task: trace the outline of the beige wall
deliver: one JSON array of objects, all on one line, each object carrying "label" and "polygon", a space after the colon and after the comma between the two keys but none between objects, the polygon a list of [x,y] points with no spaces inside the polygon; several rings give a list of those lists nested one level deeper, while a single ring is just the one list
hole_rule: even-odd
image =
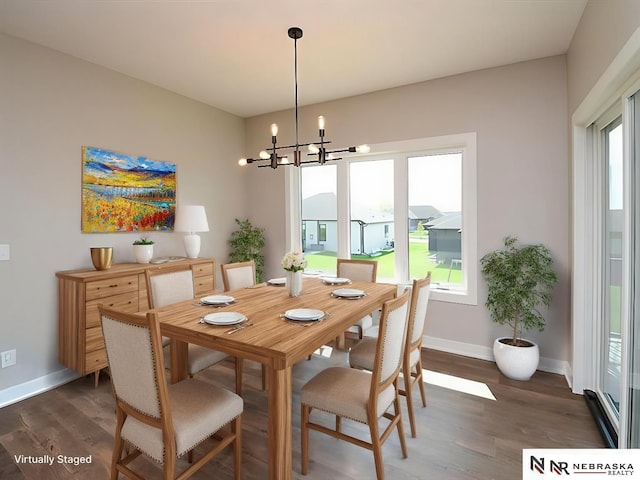
[{"label": "beige wall", "polygon": [[[551,248],[561,280],[554,292],[553,305],[548,315],[548,326],[544,333],[533,332],[528,336],[540,342],[542,357],[567,362],[569,349],[569,196],[568,128],[565,56],[559,56],[465,74],[382,91],[304,108],[300,110],[301,140],[316,138],[316,116],[323,113],[327,120],[327,136],[338,146],[364,143],[368,144],[477,131],[478,180],[478,251],[480,255],[499,247],[504,235],[517,234],[524,242],[542,242]],[[430,306],[425,334],[469,353],[486,352],[495,337],[506,333],[491,322],[484,306],[486,286],[480,281],[478,306],[466,306],[434,301]],[[280,276],[279,260],[285,249],[284,186],[283,169],[250,168],[250,219],[267,228],[268,246],[267,275]],[[291,140],[293,114],[288,111],[247,119],[247,155],[254,155],[269,142],[269,123],[276,122],[279,126],[279,137],[283,143]]]},{"label": "beige wall", "polygon": [[[131,244],[138,234],[83,234],[80,229],[81,201],[81,145],[97,146],[177,164],[178,202],[205,204],[211,232],[202,234],[202,255],[227,261],[227,239],[235,226],[233,218],[245,214],[244,172],[236,166],[235,159],[241,156],[244,139],[243,121],[234,116],[131,78],[9,36],[0,35],[0,222],[0,244],[11,244],[11,261],[0,263],[0,351],[17,348],[17,366],[0,370],[0,390],[45,376],[62,368],[57,362],[57,324],[56,271],[90,266],[89,246],[113,246],[115,261],[133,261]],[[183,255],[182,238],[180,233],[151,233],[157,255]]]},{"label": "beige wall", "polygon": [[589,0],[575,33],[567,54],[567,69],[569,100],[569,112],[573,113],[596,83],[634,31],[640,27],[640,1],[636,0]]}]

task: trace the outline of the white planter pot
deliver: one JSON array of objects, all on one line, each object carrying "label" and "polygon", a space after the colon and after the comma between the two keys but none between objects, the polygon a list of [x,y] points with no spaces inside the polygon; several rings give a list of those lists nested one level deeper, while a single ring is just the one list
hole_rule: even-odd
[{"label": "white planter pot", "polygon": [[515,380],[528,381],[537,368],[539,361],[539,350],[538,345],[529,340],[524,340],[531,344],[531,346],[516,347],[500,342],[504,339],[509,339],[512,337],[501,337],[494,340],[493,350],[495,361],[500,371],[507,377]]},{"label": "white planter pot", "polygon": [[137,263],[149,263],[153,255],[153,244],[149,245],[133,245],[134,255]]}]

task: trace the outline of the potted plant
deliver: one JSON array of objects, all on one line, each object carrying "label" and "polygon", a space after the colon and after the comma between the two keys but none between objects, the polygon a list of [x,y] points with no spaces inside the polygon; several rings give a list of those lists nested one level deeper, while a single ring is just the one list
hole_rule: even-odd
[{"label": "potted plant", "polygon": [[488,296],[485,304],[495,322],[501,325],[509,325],[512,330],[512,336],[499,338],[494,341],[494,356],[498,367],[505,376],[518,380],[528,380],[538,367],[539,353],[538,345],[522,337],[523,331],[534,329],[543,330],[546,322],[537,307],[550,305],[552,288],[557,281],[557,275],[553,269],[553,260],[549,249],[541,244],[531,245],[519,245],[515,236],[504,237],[504,247],[484,255],[480,261],[482,273],[488,285]]},{"label": "potted plant", "polygon": [[153,248],[154,242],[147,237],[143,237],[133,242],[134,255],[137,263],[149,263],[153,255]]},{"label": "potted plant", "polygon": [[232,233],[229,242],[231,248],[230,257],[230,262],[241,262],[253,260],[255,264],[256,272],[256,281],[261,283],[264,269],[264,258],[261,253],[261,251],[265,244],[264,229],[259,227],[254,227],[249,220],[242,220],[234,219],[240,228]]}]

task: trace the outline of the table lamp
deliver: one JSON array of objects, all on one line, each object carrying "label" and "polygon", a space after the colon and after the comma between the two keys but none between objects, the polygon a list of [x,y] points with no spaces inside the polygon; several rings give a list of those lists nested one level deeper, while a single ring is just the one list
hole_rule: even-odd
[{"label": "table lamp", "polygon": [[189,232],[184,237],[184,241],[185,251],[188,258],[197,258],[200,250],[201,241],[199,235],[195,232],[208,232],[209,230],[205,209],[203,205],[186,205],[177,207],[176,214],[176,220],[174,226],[174,230],[180,232]]}]

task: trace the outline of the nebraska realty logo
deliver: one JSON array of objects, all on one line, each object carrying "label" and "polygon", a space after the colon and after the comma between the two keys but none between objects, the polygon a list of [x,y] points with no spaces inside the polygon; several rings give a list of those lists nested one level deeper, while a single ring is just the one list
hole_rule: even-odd
[{"label": "nebraska realty logo", "polygon": [[541,479],[547,477],[559,478],[558,476],[588,475],[589,480],[622,476],[629,477],[635,475],[636,468],[640,469],[640,450],[603,449],[523,449],[523,480]]}]

